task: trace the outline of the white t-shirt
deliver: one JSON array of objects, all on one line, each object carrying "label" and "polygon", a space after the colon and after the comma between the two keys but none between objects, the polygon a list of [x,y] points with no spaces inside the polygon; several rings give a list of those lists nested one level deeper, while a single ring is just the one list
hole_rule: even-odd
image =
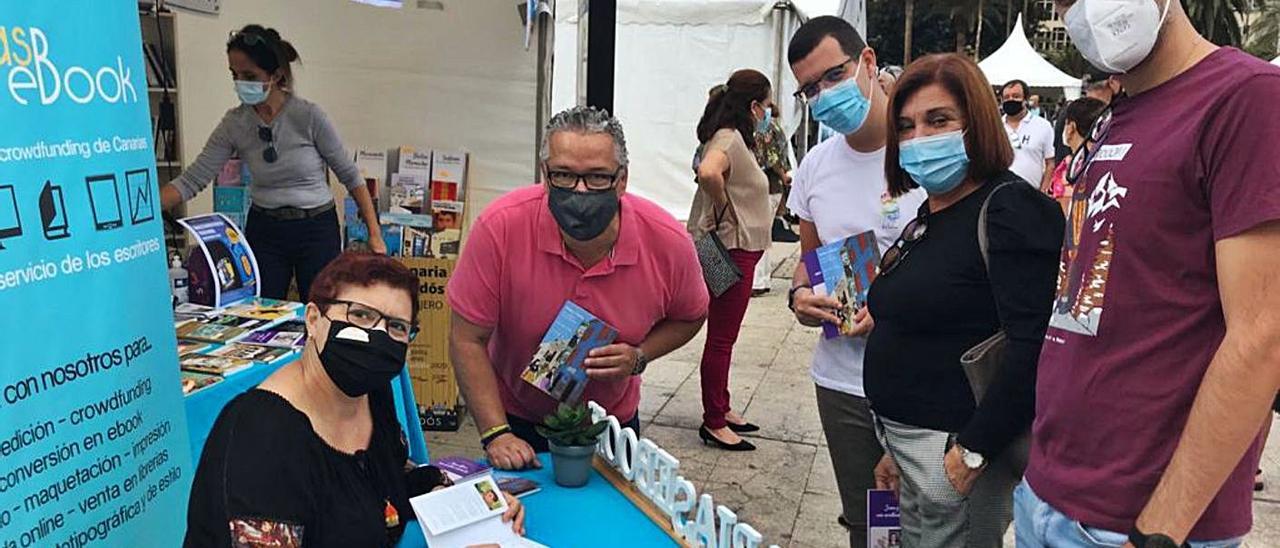
[{"label": "white t-shirt", "polygon": [[[821,242],[825,244],[871,230],[875,231],[879,248],[883,252],[893,244],[907,223],[915,217],[926,196],[922,190],[916,189],[898,199],[890,199],[884,174],[884,148],[867,154],[853,150],[842,136],[824,141],[809,152],[793,175],[793,184],[787,206],[796,216],[815,224]],[[827,339],[819,335],[820,339],[813,356],[811,373],[815,383],[821,387],[865,398],[863,384],[863,361],[866,337],[838,337]]]},{"label": "white t-shirt", "polygon": [[1010,169],[1038,189],[1043,179],[1047,159],[1053,159],[1055,155],[1053,125],[1042,117],[1028,115],[1021,122],[1016,132],[1005,118],[1005,128],[1014,150],[1014,160]]}]

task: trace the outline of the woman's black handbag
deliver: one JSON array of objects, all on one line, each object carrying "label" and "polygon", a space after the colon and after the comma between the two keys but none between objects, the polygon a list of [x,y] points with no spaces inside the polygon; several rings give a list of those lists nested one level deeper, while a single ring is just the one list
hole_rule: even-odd
[{"label": "woman's black handbag", "polygon": [[743,274],[734,261],[728,250],[719,237],[718,232],[723,216],[730,204],[726,204],[715,216],[715,224],[714,228],[695,240],[695,247],[702,270],[703,276],[712,297],[718,297],[725,293],[729,288],[743,279]]},{"label": "woman's black handbag", "polygon": [[[967,351],[960,358],[961,365],[967,377],[975,398],[975,402],[981,403],[987,390],[997,375],[1007,347],[1007,334],[1002,330]],[[1026,469],[1030,452],[1030,429],[1016,437],[997,460],[1008,467],[1013,474],[1020,478]],[[989,270],[988,242],[986,221],[988,206],[992,196],[1002,188],[1014,184],[1027,184],[1020,180],[1001,183],[987,196],[981,208],[978,220],[978,242],[984,266]]]}]

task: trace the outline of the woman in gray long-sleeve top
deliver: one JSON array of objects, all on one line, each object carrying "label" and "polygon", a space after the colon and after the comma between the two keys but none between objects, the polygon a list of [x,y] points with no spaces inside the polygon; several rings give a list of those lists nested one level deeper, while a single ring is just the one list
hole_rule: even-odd
[{"label": "woman in gray long-sleeve top", "polygon": [[301,300],[306,301],[312,281],[318,272],[341,252],[341,239],[333,194],[328,185],[326,168],[331,168],[359,206],[360,216],[369,227],[370,243],[375,252],[386,253],[372,198],[327,116],[318,106],[291,93],[291,63],[298,60],[298,52],[273,29],[251,24],[233,33],[227,44],[228,64],[241,105],[229,110],[211,135],[197,160],[160,192],[166,210],[195,196],[215,178],[225,163],[234,153],[247,164],[251,177],[249,189],[252,203],[244,231],[258,261],[263,297],[284,299],[292,280],[296,276]]}]

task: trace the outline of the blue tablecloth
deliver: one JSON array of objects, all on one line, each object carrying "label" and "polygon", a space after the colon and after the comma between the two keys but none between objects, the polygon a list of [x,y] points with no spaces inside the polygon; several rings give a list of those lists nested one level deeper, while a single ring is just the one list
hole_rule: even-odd
[{"label": "blue tablecloth", "polygon": [[281,367],[296,360],[299,354],[295,354],[274,364],[259,364],[237,373],[228,376],[222,381],[188,395],[184,399],[192,454],[193,466],[198,465],[202,449],[216,419],[223,407],[238,395],[258,385]]},{"label": "blue tablecloth", "polygon": [[[539,454],[543,468],[517,474],[540,483],[541,491],[521,498],[526,508],[526,531],[528,538],[555,548],[570,548],[604,546],[659,547],[678,546],[670,537],[601,475],[593,469],[591,479],[586,486],[579,488],[564,488],[555,484],[549,454]],[[399,548],[421,548],[427,545],[416,521],[411,521],[407,526]]]}]

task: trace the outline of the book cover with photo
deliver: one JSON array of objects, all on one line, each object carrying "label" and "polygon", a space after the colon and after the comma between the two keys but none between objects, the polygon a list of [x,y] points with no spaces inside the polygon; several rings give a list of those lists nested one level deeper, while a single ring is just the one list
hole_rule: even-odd
[{"label": "book cover with photo", "polygon": [[214,384],[222,380],[222,376],[186,371],[180,372],[183,395],[187,395]]},{"label": "book cover with photo", "polygon": [[867,490],[867,502],[868,548],[899,548],[901,544],[900,511],[899,502],[893,490]]},{"label": "book cover with photo", "polygon": [[425,178],[418,175],[402,173],[397,173],[392,176],[389,186],[390,200],[389,213],[422,215],[429,213],[429,203],[427,191],[427,182]]},{"label": "book cover with photo", "polygon": [[179,358],[180,368],[185,371],[225,376],[237,373],[251,367],[256,362],[237,358],[213,356],[198,354],[187,354]]},{"label": "book cover with photo", "polygon": [[246,335],[237,342],[248,345],[257,345],[282,348],[300,348],[305,345],[306,337],[306,330],[305,321],[300,320],[289,320],[273,326],[260,329]]},{"label": "book cover with photo", "polygon": [[865,305],[868,291],[875,277],[880,258],[880,254],[874,231],[867,231],[823,246],[804,254],[802,258],[815,294],[832,296],[841,304],[834,314],[841,320],[839,325],[823,322],[824,337],[828,339],[852,333],[855,326],[855,317],[858,310]]},{"label": "book cover with photo", "polygon": [[247,360],[265,363],[275,363],[294,354],[294,349],[234,343],[205,351],[206,355]]},{"label": "book cover with photo", "polygon": [[588,380],[584,364],[589,351],[612,343],[618,337],[618,331],[571,301],[566,302],[547,332],[522,376],[525,381],[562,403],[575,404],[580,400]]}]

